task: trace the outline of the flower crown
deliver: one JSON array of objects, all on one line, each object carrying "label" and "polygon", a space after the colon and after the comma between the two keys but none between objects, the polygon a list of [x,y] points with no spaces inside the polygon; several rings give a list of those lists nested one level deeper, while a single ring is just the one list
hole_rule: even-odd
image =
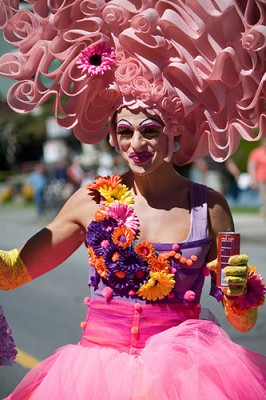
[{"label": "flower crown", "polygon": [[[18,48],[18,52],[4,55],[0,58],[0,75],[18,81],[10,88],[7,98],[9,104],[17,112],[28,112],[39,106],[49,97],[54,95],[54,113],[59,124],[74,131],[79,140],[86,143],[97,143],[105,137],[109,130],[109,120],[117,108],[126,106],[132,109],[145,108],[151,113],[157,113],[165,124],[165,132],[169,138],[168,162],[172,157],[175,137],[179,136],[180,150],[176,153],[174,161],[183,164],[209,152],[214,159],[221,160],[227,158],[237,149],[240,139],[256,140],[265,134],[265,5],[263,0],[231,0],[224,2],[210,0],[200,1],[172,0],[142,0],[137,2],[133,0],[73,0],[54,2],[43,0],[28,0],[33,6],[33,11],[19,9],[19,2],[1,1],[1,26],[5,40]],[[253,131],[254,127],[261,129],[258,137]]]},{"label": "flower crown", "polygon": [[[101,198],[101,207],[96,211],[94,219],[87,228],[86,240],[88,248],[89,264],[95,268],[95,275],[91,279],[90,285],[96,289],[101,280],[105,285],[104,294],[107,298],[113,293],[120,296],[137,297],[150,301],[160,300],[167,296],[171,297],[175,282],[175,269],[171,267],[171,258],[174,258],[184,265],[191,266],[198,258],[194,255],[187,259],[180,254],[178,244],[174,244],[172,250],[167,253],[159,254],[152,243],[145,241],[138,241],[139,232],[139,221],[133,209],[134,200],[131,193],[126,185],[122,184],[119,176],[115,175],[107,178],[99,177],[87,186],[88,189],[99,193]],[[190,301],[194,299],[195,293],[185,293],[185,300]]]}]

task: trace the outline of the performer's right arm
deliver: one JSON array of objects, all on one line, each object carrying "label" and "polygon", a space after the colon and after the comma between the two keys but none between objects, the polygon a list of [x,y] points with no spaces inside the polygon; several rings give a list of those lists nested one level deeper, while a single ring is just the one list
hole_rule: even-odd
[{"label": "performer's right arm", "polygon": [[28,282],[35,278],[48,272],[61,264],[76,251],[85,240],[86,234],[86,227],[92,218],[96,209],[95,203],[88,197],[88,192],[85,188],[81,188],[70,198],[62,209],[52,222],[33,236],[20,248],[9,251],[0,250],[0,289],[5,290],[11,290]]}]

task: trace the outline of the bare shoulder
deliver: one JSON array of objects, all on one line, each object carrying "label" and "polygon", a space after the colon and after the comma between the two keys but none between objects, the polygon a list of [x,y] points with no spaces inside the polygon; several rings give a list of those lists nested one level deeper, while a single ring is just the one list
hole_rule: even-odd
[{"label": "bare shoulder", "polygon": [[234,225],[232,216],[231,211],[227,202],[223,195],[216,191],[208,187],[208,207],[209,215],[211,230],[216,234],[223,231],[230,231],[234,230]]},{"label": "bare shoulder", "polygon": [[71,222],[79,225],[81,229],[85,231],[88,225],[93,218],[96,211],[99,207],[99,204],[97,204],[97,199],[93,198],[91,192],[84,186],[79,189],[70,197],[55,219],[61,220],[61,222]]},{"label": "bare shoulder", "polygon": [[234,231],[234,225],[232,215],[230,209],[226,200],[222,195],[214,190],[209,188],[208,191],[208,206],[209,228],[209,233],[211,240],[211,244],[209,252],[207,256],[207,262],[214,260],[217,256],[217,237],[219,232],[230,232]]},{"label": "bare shoulder", "polygon": [[61,264],[85,242],[86,238],[86,229],[89,223],[93,218],[95,211],[98,206],[86,188],[81,188],[72,195],[54,219],[44,228],[31,237],[21,248],[21,256],[31,274],[34,278],[45,273]]}]

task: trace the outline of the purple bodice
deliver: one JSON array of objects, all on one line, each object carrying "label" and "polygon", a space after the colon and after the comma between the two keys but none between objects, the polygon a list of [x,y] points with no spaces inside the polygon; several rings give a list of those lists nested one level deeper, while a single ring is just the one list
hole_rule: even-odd
[{"label": "purple bodice", "polygon": [[[184,294],[189,290],[193,291],[196,295],[194,302],[199,303],[204,281],[204,268],[206,264],[206,256],[209,250],[210,245],[210,241],[208,229],[207,204],[207,187],[190,181],[190,231],[186,240],[182,242],[178,242],[180,254],[187,259],[192,255],[197,257],[197,260],[190,266],[183,264],[178,260],[171,260],[171,266],[176,270],[175,277],[176,283],[172,295],[161,300],[157,300],[156,303],[185,303]],[[172,244],[162,243],[153,243],[156,250],[161,253],[172,251]],[[101,281],[97,289],[91,288],[91,298],[103,298],[102,292],[105,286]],[[129,302],[135,302],[136,298],[119,297],[121,296],[113,294],[113,298],[120,299]],[[89,278],[94,275],[95,269],[89,265]],[[150,303],[148,302],[138,298],[139,303]]]}]

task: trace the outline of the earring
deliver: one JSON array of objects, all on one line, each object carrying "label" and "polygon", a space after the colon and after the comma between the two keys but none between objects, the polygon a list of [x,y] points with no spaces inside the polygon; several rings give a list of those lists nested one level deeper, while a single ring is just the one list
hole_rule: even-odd
[{"label": "earring", "polygon": [[120,153],[120,149],[118,145],[116,144],[114,147],[115,151],[118,153]]},{"label": "earring", "polygon": [[180,144],[179,141],[175,140],[174,143],[174,145],[173,152],[177,152],[180,148]]}]

